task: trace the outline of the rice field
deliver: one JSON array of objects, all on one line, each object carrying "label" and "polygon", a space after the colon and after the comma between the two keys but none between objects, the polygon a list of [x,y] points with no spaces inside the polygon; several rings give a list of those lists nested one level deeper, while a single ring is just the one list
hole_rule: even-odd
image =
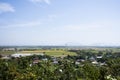
[{"label": "rice field", "polygon": [[37,50],[35,51],[22,51],[19,53],[43,53],[50,56],[61,57],[69,55],[73,56],[78,54],[74,53],[76,52],[70,52],[66,50]]}]

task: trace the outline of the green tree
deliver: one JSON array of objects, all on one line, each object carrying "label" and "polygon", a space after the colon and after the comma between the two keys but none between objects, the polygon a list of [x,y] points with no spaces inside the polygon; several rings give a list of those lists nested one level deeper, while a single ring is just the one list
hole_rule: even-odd
[{"label": "green tree", "polygon": [[90,80],[88,79],[93,80],[99,80],[99,74],[100,76],[99,69],[97,67],[91,64],[87,64],[89,63],[85,64],[83,67],[84,73],[86,77],[87,80]]}]

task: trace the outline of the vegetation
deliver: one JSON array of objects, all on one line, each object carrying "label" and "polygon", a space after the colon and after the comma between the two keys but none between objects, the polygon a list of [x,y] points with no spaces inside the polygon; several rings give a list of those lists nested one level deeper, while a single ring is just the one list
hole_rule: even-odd
[{"label": "vegetation", "polygon": [[46,50],[42,49],[19,49],[21,50],[13,51],[2,51],[1,49],[0,54],[2,54],[6,55],[4,54],[8,55],[16,53],[24,53],[22,54],[27,53],[36,54],[39,53],[37,54],[43,53],[50,56],[61,57],[63,57],[69,55],[74,56],[77,54],[75,52],[71,52],[64,49],[44,49]]},{"label": "vegetation", "polygon": [[62,49],[58,50],[41,50],[29,51],[19,51],[22,53],[43,53],[50,56],[61,57],[62,56],[73,55],[73,56],[77,54],[75,52],[71,52],[64,50],[60,50]]},{"label": "vegetation", "polygon": [[[0,80],[120,80],[120,53],[118,52],[114,52],[106,50],[68,50],[70,51],[65,51],[67,52],[75,53],[78,55],[72,55],[72,56],[68,54],[67,56],[61,57],[55,57],[57,56],[51,57],[51,56],[46,54],[47,50],[45,53],[45,55],[36,55],[24,57],[12,57],[9,59],[0,59]],[[62,51],[62,50],[59,51],[63,52]],[[49,53],[52,54],[52,52]],[[66,50],[63,50],[64,51]]]}]

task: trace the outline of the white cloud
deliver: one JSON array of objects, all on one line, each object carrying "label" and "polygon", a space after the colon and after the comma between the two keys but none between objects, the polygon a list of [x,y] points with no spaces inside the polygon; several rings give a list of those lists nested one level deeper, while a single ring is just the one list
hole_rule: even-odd
[{"label": "white cloud", "polygon": [[51,1],[49,0],[30,0],[31,2],[36,3],[43,3],[43,2],[47,4],[51,4]]},{"label": "white cloud", "polygon": [[49,18],[53,18],[52,19],[57,17],[57,15],[53,14],[52,15],[48,15]]},{"label": "white cloud", "polygon": [[25,27],[34,27],[39,25],[42,24],[40,21],[34,21],[32,22],[19,23],[11,24],[1,26],[1,28],[12,28]]},{"label": "white cloud", "polygon": [[44,2],[47,2],[45,3],[50,4],[50,0],[44,0]]},{"label": "white cloud", "polygon": [[53,21],[58,18],[58,16],[54,14],[50,14],[49,16],[48,14],[48,19],[49,21]]},{"label": "white cloud", "polygon": [[8,3],[0,3],[0,13],[9,12],[15,12],[15,10],[13,6]]},{"label": "white cloud", "polygon": [[96,23],[92,22],[94,23],[81,24],[73,25],[75,24],[64,25],[59,27],[60,29],[66,31],[64,30],[69,31],[98,31],[96,30],[100,31],[104,31],[109,29],[109,31],[112,30],[116,27],[120,26],[120,24],[117,22],[110,21],[107,21],[103,22],[94,22]]}]

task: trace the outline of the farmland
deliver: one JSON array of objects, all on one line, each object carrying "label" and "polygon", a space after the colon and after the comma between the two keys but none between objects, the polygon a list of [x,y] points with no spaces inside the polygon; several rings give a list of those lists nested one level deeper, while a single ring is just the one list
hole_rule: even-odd
[{"label": "farmland", "polygon": [[66,50],[36,50],[34,51],[20,51],[20,53],[43,53],[47,55],[52,56],[58,57],[70,55],[72,56],[73,54],[73,56],[77,54],[74,52],[70,52]]}]

